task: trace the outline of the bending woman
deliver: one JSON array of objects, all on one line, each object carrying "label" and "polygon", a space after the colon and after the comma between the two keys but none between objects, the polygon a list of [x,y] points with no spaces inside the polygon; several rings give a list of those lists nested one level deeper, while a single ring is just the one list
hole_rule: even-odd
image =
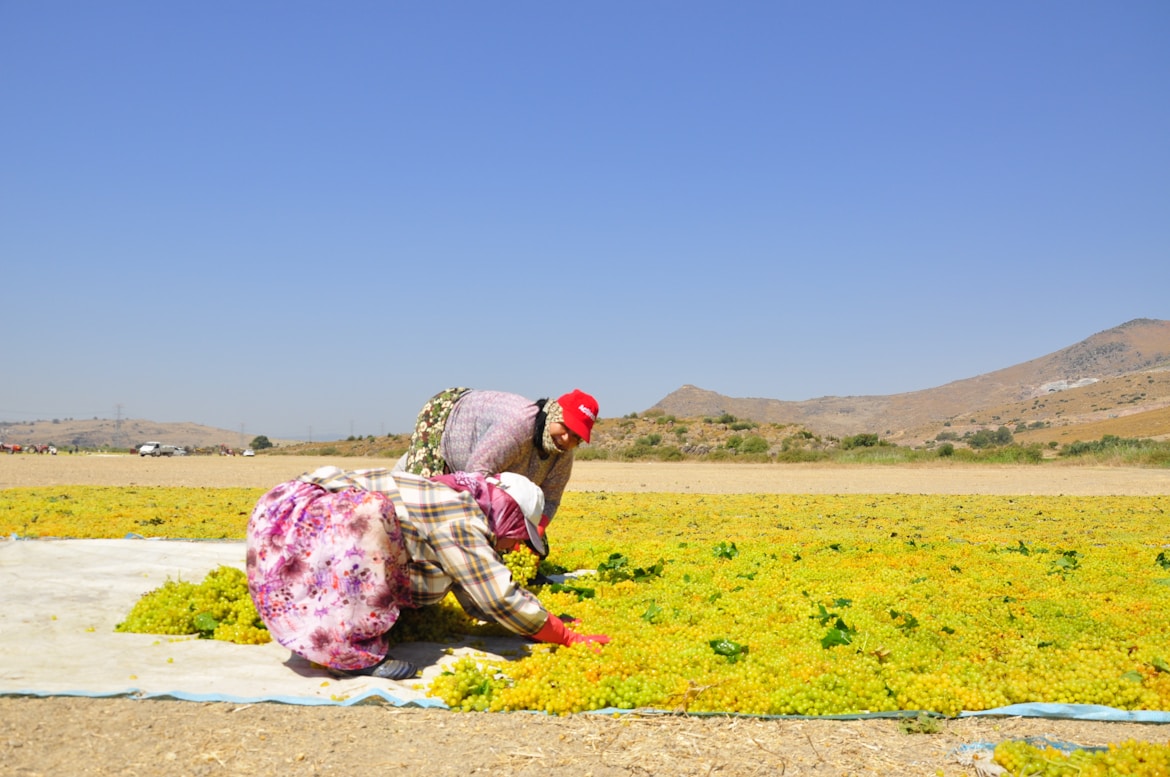
[{"label": "bending woman", "polygon": [[458,472],[435,480],[379,469],[346,472],[336,467],[325,467],[273,488],[258,501],[247,527],[246,562],[249,591],[264,624],[277,642],[305,659],[341,671],[400,679],[413,675],[416,669],[403,661],[387,661],[388,635],[403,607],[415,608],[439,603],[450,591],[472,618],[496,622],[518,635],[567,646],[583,642],[607,643],[608,636],[576,634],[514,581],[500,554],[528,541],[539,553],[545,549],[536,527],[544,500],[539,488],[523,477],[507,472],[497,478]]},{"label": "bending woman", "polygon": [[576,389],[553,400],[530,400],[522,396],[505,392],[452,388],[439,393],[426,403],[419,413],[409,449],[394,469],[426,476],[440,475],[454,471],[477,472],[483,474],[511,472],[523,475],[542,488],[545,499],[542,527],[554,517],[571,474],[575,450],[581,442],[588,442],[599,411],[598,403],[592,396]]}]

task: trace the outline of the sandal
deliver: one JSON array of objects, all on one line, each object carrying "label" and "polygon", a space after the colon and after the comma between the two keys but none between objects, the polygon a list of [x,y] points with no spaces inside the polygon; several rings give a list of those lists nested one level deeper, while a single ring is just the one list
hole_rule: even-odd
[{"label": "sandal", "polygon": [[345,673],[352,675],[371,676],[395,681],[408,679],[414,677],[418,674],[418,668],[410,662],[388,657],[382,662],[369,667],[356,670],[349,670]]}]

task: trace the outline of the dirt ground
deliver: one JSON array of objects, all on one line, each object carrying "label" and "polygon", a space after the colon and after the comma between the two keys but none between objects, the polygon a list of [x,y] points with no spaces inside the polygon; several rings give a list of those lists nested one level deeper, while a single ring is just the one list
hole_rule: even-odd
[{"label": "dirt ground", "polygon": [[[982,772],[963,758],[963,747],[1037,735],[1090,747],[1129,739],[1170,743],[1170,726],[1004,717],[925,721],[725,718],[663,715],[611,717],[587,714],[560,718],[536,714],[468,714],[386,706],[328,707],[66,697],[0,697],[0,773],[21,777],[36,775],[380,775],[387,774],[621,777],[628,775],[976,775]],[[578,462],[571,490],[818,493],[1170,494],[1170,471],[1103,467],[1048,466],[1002,467],[886,467]],[[133,456],[0,456],[0,487],[78,484],[228,486],[269,486],[328,462],[351,468],[388,465],[385,460],[323,460],[293,457],[142,459]]]}]

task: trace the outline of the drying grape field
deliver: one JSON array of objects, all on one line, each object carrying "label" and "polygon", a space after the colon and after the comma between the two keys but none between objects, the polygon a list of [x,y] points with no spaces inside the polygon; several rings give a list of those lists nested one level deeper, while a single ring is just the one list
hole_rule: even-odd
[{"label": "drying grape field", "polygon": [[[529,674],[486,703],[495,710],[543,708],[565,713],[596,706],[664,706],[654,690],[674,667],[690,673],[695,684],[675,698],[674,715],[532,714],[520,711],[473,714],[379,707],[325,708],[58,697],[0,699],[0,755],[12,774],[373,774],[377,773],[638,775],[643,774],[976,774],[954,754],[959,745],[1039,735],[1090,746],[1132,739],[1166,743],[1170,729],[1155,725],[1010,717],[834,720],[822,716],[866,709],[931,708],[945,713],[993,706],[1051,691],[1052,700],[1166,709],[1158,642],[1144,635],[1157,626],[1140,599],[1119,597],[1078,621],[1066,605],[1055,627],[1040,616],[1061,606],[1034,592],[1081,586],[1071,598],[1086,601],[1105,583],[1094,577],[1112,537],[1143,525],[1126,517],[1166,506],[1170,472],[1091,467],[801,468],[580,462],[564,510],[564,532],[597,516],[623,516],[580,543],[561,542],[569,567],[610,561],[611,578],[594,602],[563,591],[557,604],[627,638],[608,664],[588,658],[532,661]],[[0,487],[70,484],[255,489],[292,477],[319,462],[274,459],[109,460],[63,457],[34,463],[0,456]],[[957,597],[1009,576],[1021,587],[977,612]],[[1101,675],[1125,675],[1122,655],[1131,649],[1145,661],[1152,683],[1102,683]],[[764,640],[752,621],[762,611],[794,622],[779,640]],[[716,640],[699,640],[687,629],[705,612],[721,611]],[[1057,518],[1101,514],[1094,530],[1069,535]],[[1026,623],[1041,628],[1025,649],[1002,635]],[[914,571],[940,555],[950,578],[940,581]],[[666,542],[658,529],[681,514],[691,514]],[[1099,635],[1064,633],[1090,622],[1104,625]],[[1102,648],[1114,634],[1125,635],[1121,653]],[[764,530],[774,533],[766,550],[751,541]],[[1130,564],[1125,553],[1110,551],[1108,565]],[[932,528],[939,513],[949,516],[943,534]],[[1152,549],[1153,536],[1141,535],[1132,544]],[[778,713],[813,716],[781,719],[755,716]],[[947,652],[961,643],[974,659]],[[958,609],[934,607],[954,595]],[[711,716],[720,711],[753,713],[742,717]],[[385,465],[342,460],[342,466]],[[662,560],[673,576],[655,573]]]}]

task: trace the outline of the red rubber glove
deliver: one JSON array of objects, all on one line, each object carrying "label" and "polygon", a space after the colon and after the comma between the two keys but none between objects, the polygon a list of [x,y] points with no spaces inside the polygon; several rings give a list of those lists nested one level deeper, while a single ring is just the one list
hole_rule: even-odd
[{"label": "red rubber glove", "polygon": [[539,631],[532,635],[533,639],[540,642],[553,643],[565,646],[586,643],[607,644],[610,640],[607,635],[582,635],[567,628],[561,619],[550,613],[545,623]]}]

